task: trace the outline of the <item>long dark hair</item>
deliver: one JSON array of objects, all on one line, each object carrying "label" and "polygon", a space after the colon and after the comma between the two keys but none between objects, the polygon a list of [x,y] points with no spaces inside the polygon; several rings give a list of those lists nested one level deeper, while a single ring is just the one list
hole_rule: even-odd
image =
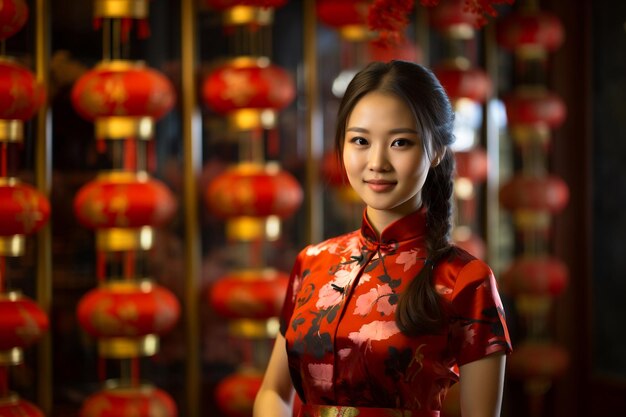
[{"label": "long dark hair", "polygon": [[449,252],[451,247],[449,238],[451,227],[454,160],[452,153],[448,148],[454,140],[453,129],[454,113],[448,97],[440,83],[430,70],[417,64],[401,61],[392,61],[388,63],[376,62],[372,63],[356,74],[346,89],[339,108],[335,141],[338,158],[342,161],[346,124],[355,105],[363,96],[373,91],[392,94],[404,100],[412,111],[416,121],[416,127],[426,152],[443,156],[439,163],[430,169],[422,191],[422,201],[427,209],[426,221],[427,227],[426,243],[428,256],[424,266],[416,278],[412,280],[400,298],[396,313],[396,321],[401,331],[410,335],[435,333],[443,326],[444,320],[440,298],[432,283],[433,270],[439,260]]}]

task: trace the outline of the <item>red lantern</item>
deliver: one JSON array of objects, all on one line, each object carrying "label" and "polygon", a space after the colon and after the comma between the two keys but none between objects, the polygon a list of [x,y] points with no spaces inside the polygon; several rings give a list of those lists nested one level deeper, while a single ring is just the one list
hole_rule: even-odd
[{"label": "red lantern", "polygon": [[512,296],[520,294],[541,295],[546,295],[557,296],[564,290],[567,285],[568,279],[568,271],[566,265],[556,258],[548,256],[525,256],[515,260],[508,269],[502,276],[503,287],[503,291]]},{"label": "red lantern", "polygon": [[355,40],[360,40],[370,38],[370,31],[367,26],[367,19],[370,6],[372,2],[371,0],[318,0],[316,3],[316,10],[317,16],[320,22],[338,31],[344,39]]},{"label": "red lantern", "polygon": [[[16,292],[4,293],[0,293],[0,353],[18,349],[18,353],[14,362],[21,363],[21,349],[25,348],[30,346],[40,339],[47,330],[49,324],[48,319],[44,311],[31,299]],[[12,355],[4,355],[0,354],[0,365],[4,359]]]},{"label": "red lantern", "polygon": [[518,88],[511,94],[504,98],[508,122],[512,127],[521,126],[533,125],[545,126],[549,128],[557,128],[562,124],[566,116],[566,107],[560,97],[542,88]]},{"label": "red lantern", "polygon": [[177,299],[168,289],[148,281],[129,281],[112,281],[88,292],[79,302],[77,311],[79,322],[86,332],[99,339],[100,352],[102,356],[108,357],[123,358],[141,356],[152,356],[158,349],[158,341],[157,336],[168,332],[176,323],[180,314],[180,307]]},{"label": "red lantern", "polygon": [[484,149],[477,147],[472,148],[472,149],[464,151],[458,151],[454,153],[456,164],[457,177],[467,178],[473,182],[478,183],[484,181],[486,179],[488,171],[488,160],[487,155]]},{"label": "red lantern", "polygon": [[533,177],[521,175],[516,175],[500,189],[500,200],[503,206],[510,210],[517,210],[542,211],[553,213],[558,213],[565,207],[569,198],[569,191],[565,182],[561,179],[555,176],[537,177]]},{"label": "red lantern", "polygon": [[434,72],[449,96],[451,100],[466,98],[479,102],[484,102],[486,98],[491,92],[491,81],[485,72],[477,68],[466,68],[462,65],[448,64],[444,64],[435,68]]},{"label": "red lantern", "polygon": [[429,13],[431,26],[438,31],[455,38],[466,39],[473,38],[475,27],[479,26],[481,15],[470,11],[466,4],[466,0],[442,0],[434,7],[430,8]]},{"label": "red lantern", "polygon": [[142,62],[120,61],[104,61],[81,77],[74,86],[72,92],[72,101],[75,109],[85,119],[96,122],[96,137],[101,138],[111,138],[140,137],[146,139],[152,136],[153,123],[171,110],[175,101],[174,89],[170,81],[160,73],[147,67]]},{"label": "red lantern", "polygon": [[221,381],[216,388],[215,397],[217,405],[226,417],[249,417],[252,413],[252,409],[255,397],[260,388],[263,376],[262,373],[251,371],[249,372],[239,372],[228,376]]},{"label": "red lantern", "polygon": [[204,82],[202,90],[204,103],[216,113],[230,116],[234,126],[242,130],[251,129],[261,126],[269,128],[273,127],[275,123],[275,112],[284,108],[292,102],[295,96],[295,87],[292,77],[283,69],[270,63],[268,59],[243,57],[231,61],[218,67],[210,73]]},{"label": "red lantern", "polygon": [[18,179],[12,178],[0,178],[0,236],[23,235],[28,235],[36,232],[47,222],[50,211],[49,201],[36,189],[26,184],[21,183]]},{"label": "red lantern", "polygon": [[209,295],[210,303],[217,313],[225,318],[232,319],[246,318],[260,320],[278,316],[284,299],[289,278],[287,274],[274,270],[250,270],[232,273],[221,278],[212,286]]},{"label": "red lantern", "polygon": [[143,385],[135,387],[126,387],[122,386],[114,387],[109,387],[90,396],[85,400],[80,411],[80,417],[178,417],[178,414],[175,402],[166,392],[150,385]]},{"label": "red lantern", "polygon": [[12,60],[5,57],[0,57],[0,142],[5,141],[10,141],[21,142],[23,138],[23,122],[33,117],[45,99],[45,92],[41,85],[37,82],[34,76],[29,70]]},{"label": "red lantern", "polygon": [[84,226],[95,229],[114,228],[136,228],[144,226],[161,226],[171,219],[176,210],[176,202],[171,192],[163,183],[144,174],[137,174],[133,172],[111,172],[99,175],[96,180],[88,183],[80,189],[75,198],[74,203],[75,214]]},{"label": "red lantern", "polygon": [[0,417],[44,417],[43,412],[37,408],[34,404],[22,399],[18,395],[12,394],[9,396],[4,398],[0,398]]},{"label": "red lantern", "polygon": [[497,27],[497,41],[501,47],[524,54],[541,54],[554,51],[562,44],[564,37],[564,32],[563,27],[559,19],[553,14],[541,11],[531,11],[533,12],[515,13],[508,16],[499,21]]},{"label": "red lantern", "polygon": [[563,348],[550,342],[532,341],[526,341],[518,345],[507,360],[507,368],[510,375],[524,380],[534,378],[548,379],[552,380],[560,376],[567,368],[569,360],[569,355]]},{"label": "red lantern", "polygon": [[0,4],[0,40],[4,40],[12,36],[22,28],[28,19],[29,11],[28,6],[24,0],[3,0]]},{"label": "red lantern", "polygon": [[278,168],[264,166],[257,164],[248,163],[235,166],[217,177],[209,185],[205,197],[209,209],[216,215],[223,218],[228,218],[241,216],[264,217],[274,215],[284,218],[291,216],[298,208],[302,201],[303,195],[301,187],[295,178],[287,172]]}]

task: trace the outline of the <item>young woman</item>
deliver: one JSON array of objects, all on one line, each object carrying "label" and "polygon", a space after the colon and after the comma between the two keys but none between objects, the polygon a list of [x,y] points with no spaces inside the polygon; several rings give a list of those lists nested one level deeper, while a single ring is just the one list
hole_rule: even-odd
[{"label": "young woman", "polygon": [[372,63],[356,75],[346,90],[338,114],[336,144],[351,185],[366,204],[361,229],[306,248],[297,256],[283,310],[281,333],[277,339],[254,409],[254,417],[291,416],[294,388],[303,403],[299,412],[301,417],[346,416],[372,417],[387,416],[436,417],[449,387],[459,381],[463,417],[499,416],[506,355],[511,349],[503,310],[492,271],[486,264],[449,243],[454,159],[449,146],[452,142],[453,112],[444,90],[431,72],[416,64],[394,61],[387,63]]}]

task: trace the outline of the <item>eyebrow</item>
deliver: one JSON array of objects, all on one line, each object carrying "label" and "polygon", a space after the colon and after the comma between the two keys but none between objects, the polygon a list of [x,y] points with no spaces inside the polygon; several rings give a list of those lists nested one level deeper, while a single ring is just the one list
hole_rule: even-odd
[{"label": "eyebrow", "polygon": [[[416,130],[408,128],[397,128],[389,130],[391,131],[388,132],[392,134],[407,133],[414,134],[419,134]],[[346,132],[368,133],[369,133],[369,130],[365,129],[366,128],[354,127],[350,127],[346,129]]]}]

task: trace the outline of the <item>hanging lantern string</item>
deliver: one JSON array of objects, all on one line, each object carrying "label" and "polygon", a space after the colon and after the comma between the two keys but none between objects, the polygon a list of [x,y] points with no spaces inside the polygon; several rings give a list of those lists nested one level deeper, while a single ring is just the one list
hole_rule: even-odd
[{"label": "hanging lantern string", "polygon": [[140,382],[140,364],[138,356],[133,358],[131,358],[131,387],[135,387],[139,386]]},{"label": "hanging lantern string", "polygon": [[8,146],[7,142],[2,142],[0,150],[0,177],[6,177],[8,172],[8,161],[7,163],[8,155],[7,157],[8,151]]},{"label": "hanging lantern string", "polygon": [[8,370],[6,366],[4,366],[0,365],[0,398],[4,398],[8,397],[9,393],[8,384]]},{"label": "hanging lantern string", "polygon": [[128,280],[133,279],[135,274],[135,265],[136,255],[135,251],[129,250],[124,253],[124,277]]},{"label": "hanging lantern string", "polygon": [[[6,287],[5,286],[5,275],[6,267],[5,258],[4,256],[0,256],[0,293],[4,292]],[[1,394],[0,398],[2,398]]]}]

